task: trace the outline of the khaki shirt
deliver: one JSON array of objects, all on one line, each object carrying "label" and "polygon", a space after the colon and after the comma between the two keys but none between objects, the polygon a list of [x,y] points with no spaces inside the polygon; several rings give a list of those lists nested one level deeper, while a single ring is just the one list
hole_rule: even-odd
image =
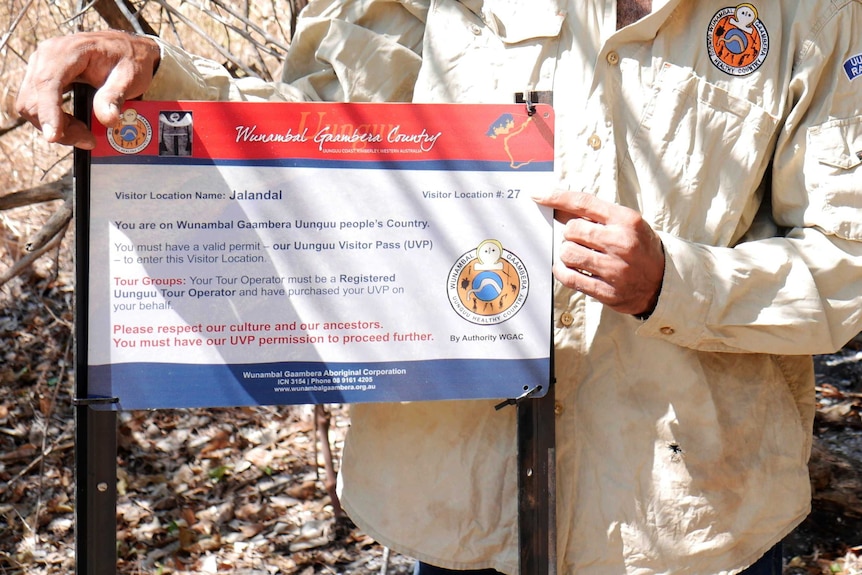
[{"label": "khaki shirt", "polygon": [[[648,321],[620,314],[560,285],[555,294],[558,572],[582,575],[722,574],[740,572],[791,531],[808,514],[810,497],[807,465],[815,404],[811,354],[835,351],[862,328],[862,77],[862,2],[846,0],[761,0],[738,6],[715,0],[655,0],[652,15],[617,32],[614,3],[594,0],[322,0],[308,5],[289,53],[282,84],[230,80],[222,68],[167,47],[148,98],[510,102],[519,90],[552,90],[557,118],[557,169],[559,185],[637,209],[662,236],[667,260],[660,300]],[[494,568],[513,575],[518,571],[516,433],[514,409],[495,410],[491,401],[355,405],[342,467],[342,501],[354,521],[377,540],[402,553],[448,568]]]}]

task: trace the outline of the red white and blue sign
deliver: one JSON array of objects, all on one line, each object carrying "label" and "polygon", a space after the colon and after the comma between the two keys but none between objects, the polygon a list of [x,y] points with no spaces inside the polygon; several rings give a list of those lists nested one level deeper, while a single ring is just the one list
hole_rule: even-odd
[{"label": "red white and blue sign", "polygon": [[134,101],[125,106],[119,123],[101,132],[90,159],[87,331],[89,392],[92,398],[116,398],[118,409],[454,399],[511,398],[550,381],[552,214],[529,199],[532,192],[554,186],[553,109],[540,105],[532,115],[521,105],[461,105],[167,102]]}]

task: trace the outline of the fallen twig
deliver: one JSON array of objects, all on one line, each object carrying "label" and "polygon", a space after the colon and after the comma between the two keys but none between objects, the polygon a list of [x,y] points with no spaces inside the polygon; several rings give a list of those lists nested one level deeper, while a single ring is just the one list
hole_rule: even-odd
[{"label": "fallen twig", "polygon": [[12,209],[29,205],[63,199],[67,196],[72,185],[72,177],[71,172],[68,172],[58,180],[27,189],[15,191],[0,197],[0,211]]},{"label": "fallen twig", "polygon": [[18,260],[0,276],[0,286],[2,286],[15,277],[22,273],[35,261],[45,253],[57,246],[63,240],[63,234],[59,234],[41,248],[35,251],[28,253],[23,257]]}]

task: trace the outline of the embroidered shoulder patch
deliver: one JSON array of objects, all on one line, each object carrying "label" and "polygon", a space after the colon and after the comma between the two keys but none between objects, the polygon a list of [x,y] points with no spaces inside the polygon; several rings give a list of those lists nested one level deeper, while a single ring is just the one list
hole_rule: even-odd
[{"label": "embroidered shoulder patch", "polygon": [[759,18],[757,8],[752,4],[745,3],[732,7],[727,7],[720,10],[713,16],[707,31],[707,47],[711,61],[721,71],[734,76],[743,76],[751,74],[763,64],[769,51],[769,37],[765,26]]},{"label": "embroidered shoulder patch", "polygon": [[847,76],[850,81],[854,80],[858,76],[862,75],[862,54],[858,54],[850,58],[844,62],[844,69]]}]

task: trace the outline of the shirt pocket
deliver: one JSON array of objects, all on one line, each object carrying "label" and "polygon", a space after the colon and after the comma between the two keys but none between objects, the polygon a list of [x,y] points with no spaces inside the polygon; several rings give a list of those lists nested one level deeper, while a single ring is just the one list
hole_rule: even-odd
[{"label": "shirt pocket", "polygon": [[564,0],[531,0],[529,7],[525,9],[522,0],[491,0],[485,2],[482,9],[482,17],[485,22],[505,44],[513,44],[541,38],[553,38],[558,36],[566,16]]},{"label": "shirt pocket", "polygon": [[566,14],[558,9],[561,0],[539,0],[528,9],[513,0],[500,0],[492,2],[436,0],[429,11],[425,32],[421,68],[414,93],[414,102],[513,102],[515,93],[530,89],[545,89],[556,66],[554,57],[558,51],[559,37]]},{"label": "shirt pocket", "polygon": [[644,110],[640,124],[634,133],[628,147],[640,188],[643,216],[659,229],[688,240],[715,245],[731,245],[743,233],[755,214],[761,198],[760,185],[767,166],[778,119],[760,107],[696,76],[690,70],[665,63]]},{"label": "shirt pocket", "polygon": [[854,118],[835,120],[809,128],[807,132],[805,157],[803,170],[809,199],[804,224],[817,226],[825,231],[849,240],[862,240],[862,153],[862,115]]}]

